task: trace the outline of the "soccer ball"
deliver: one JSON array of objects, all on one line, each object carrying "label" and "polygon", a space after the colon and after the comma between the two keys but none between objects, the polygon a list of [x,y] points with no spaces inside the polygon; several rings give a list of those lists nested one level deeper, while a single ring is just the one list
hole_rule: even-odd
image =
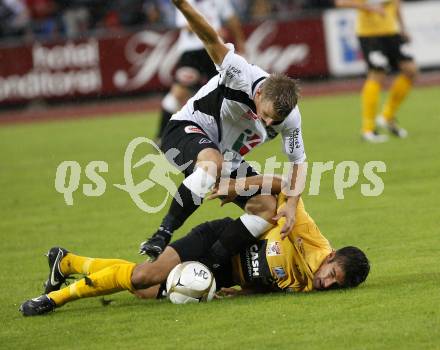
[{"label": "soccer ball", "polygon": [[216,288],[216,284],[215,279],[212,273],[204,264],[193,261],[188,261],[175,266],[168,276],[166,284],[166,289],[167,295],[171,302],[175,304],[197,303],[199,302],[212,301]]}]

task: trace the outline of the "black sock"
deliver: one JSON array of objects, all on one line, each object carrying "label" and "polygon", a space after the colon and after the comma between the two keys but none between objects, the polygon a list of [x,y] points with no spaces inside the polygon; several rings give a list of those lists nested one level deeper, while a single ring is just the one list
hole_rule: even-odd
[{"label": "black sock", "polygon": [[211,266],[228,264],[232,256],[236,255],[241,250],[248,246],[249,244],[253,243],[257,240],[249,231],[239,218],[234,221],[225,227],[217,241],[212,246],[208,254],[208,257],[211,261]]},{"label": "black sock", "polygon": [[158,132],[158,138],[161,138],[163,134],[163,132],[173,113],[169,112],[164,109],[162,109],[161,116],[160,126]]},{"label": "black sock", "polygon": [[178,191],[183,204],[182,207],[174,197],[173,199],[170,208],[167,214],[163,220],[161,226],[166,230],[172,234],[176,230],[181,227],[188,217],[200,206],[202,202],[202,198],[199,197],[192,193],[183,183],[179,186]]}]

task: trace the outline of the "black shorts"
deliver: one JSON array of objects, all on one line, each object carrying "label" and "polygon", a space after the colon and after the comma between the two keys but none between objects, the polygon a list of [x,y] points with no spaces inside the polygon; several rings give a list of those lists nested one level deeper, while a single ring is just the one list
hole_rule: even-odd
[{"label": "black shorts", "polygon": [[360,44],[364,58],[370,70],[379,70],[383,71],[389,68],[393,71],[399,71],[399,64],[403,61],[410,61],[414,59],[411,56],[403,52],[402,47],[404,44],[403,38],[399,34],[395,35],[366,37],[359,37]]},{"label": "black shorts", "polygon": [[[182,121],[170,120],[165,129],[162,138],[161,150],[168,155],[176,156],[172,159],[168,158],[171,163],[181,167],[185,164],[190,163],[185,169],[181,170],[186,177],[192,174],[199,152],[206,148],[213,148],[220,152],[217,146],[197,124],[190,121]],[[259,173],[246,162],[242,161],[239,168],[235,170],[230,174],[230,178],[235,179],[239,177],[249,177],[257,175]],[[234,203],[243,208],[249,199],[261,193],[261,189],[248,196],[237,196]],[[177,155],[172,154],[171,152],[167,154],[173,147],[178,151]]]},{"label": "black shorts", "polygon": [[229,264],[216,269],[212,269],[205,256],[215,242],[217,241],[225,227],[235,220],[229,218],[225,218],[217,220],[203,223],[192,229],[190,233],[179,239],[171,243],[170,246],[174,248],[178,254],[182,262],[191,261],[198,261],[208,266],[214,274],[216,281],[217,289],[224,287],[229,287],[235,285],[233,278],[232,267],[232,263]]},{"label": "black shorts", "polygon": [[[186,177],[192,174],[198,155],[203,149],[212,148],[220,152],[220,151],[216,145],[203,130],[200,126],[190,121],[182,121],[170,120],[163,131],[161,149],[167,156],[175,156],[174,159],[167,158],[173,165],[177,165],[182,172],[183,172]],[[171,153],[170,150],[174,148],[178,151],[177,155]],[[189,162],[189,164],[183,171],[180,167]]]},{"label": "black shorts", "polygon": [[[186,51],[180,57],[178,62],[176,66],[175,75],[175,81],[182,84],[187,86],[192,89],[197,90],[202,86],[210,79],[214,76],[218,74],[215,66],[207,52],[203,49],[200,50]],[[191,70],[195,70],[199,77],[198,77],[197,81],[187,84],[183,82],[179,76],[179,72],[184,72],[182,71],[187,68]]]}]

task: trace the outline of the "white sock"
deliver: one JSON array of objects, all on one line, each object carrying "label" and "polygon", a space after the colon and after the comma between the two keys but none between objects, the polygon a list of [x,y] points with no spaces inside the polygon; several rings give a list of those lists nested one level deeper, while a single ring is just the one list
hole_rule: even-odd
[{"label": "white sock", "polygon": [[240,219],[244,225],[252,235],[256,238],[260,236],[265,232],[271,227],[273,226],[272,224],[259,216],[246,213],[241,216]]},{"label": "white sock", "polygon": [[210,192],[216,182],[216,178],[211,175],[202,168],[200,167],[196,167],[195,171],[189,176],[184,179],[183,183],[189,190],[200,198],[205,198],[206,194]]}]

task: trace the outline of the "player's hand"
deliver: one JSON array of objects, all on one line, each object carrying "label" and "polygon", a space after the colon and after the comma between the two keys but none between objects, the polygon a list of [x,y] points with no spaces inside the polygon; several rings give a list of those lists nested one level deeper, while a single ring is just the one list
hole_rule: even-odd
[{"label": "player's hand", "polygon": [[277,222],[277,221],[284,217],[285,218],[285,222],[280,232],[282,240],[286,238],[291,231],[295,223],[295,214],[296,208],[292,208],[286,204],[281,210],[279,210],[276,216],[271,219]]},{"label": "player's hand", "polygon": [[233,202],[238,195],[236,191],[236,180],[232,179],[229,179],[229,181],[220,181],[220,183],[215,186],[211,192],[211,194],[207,196],[207,199],[210,200],[218,198],[221,199],[221,206],[222,206],[230,202]]},{"label": "player's hand", "polygon": [[237,54],[242,55],[240,56],[246,57],[246,47],[244,42],[236,42],[236,50]]}]

